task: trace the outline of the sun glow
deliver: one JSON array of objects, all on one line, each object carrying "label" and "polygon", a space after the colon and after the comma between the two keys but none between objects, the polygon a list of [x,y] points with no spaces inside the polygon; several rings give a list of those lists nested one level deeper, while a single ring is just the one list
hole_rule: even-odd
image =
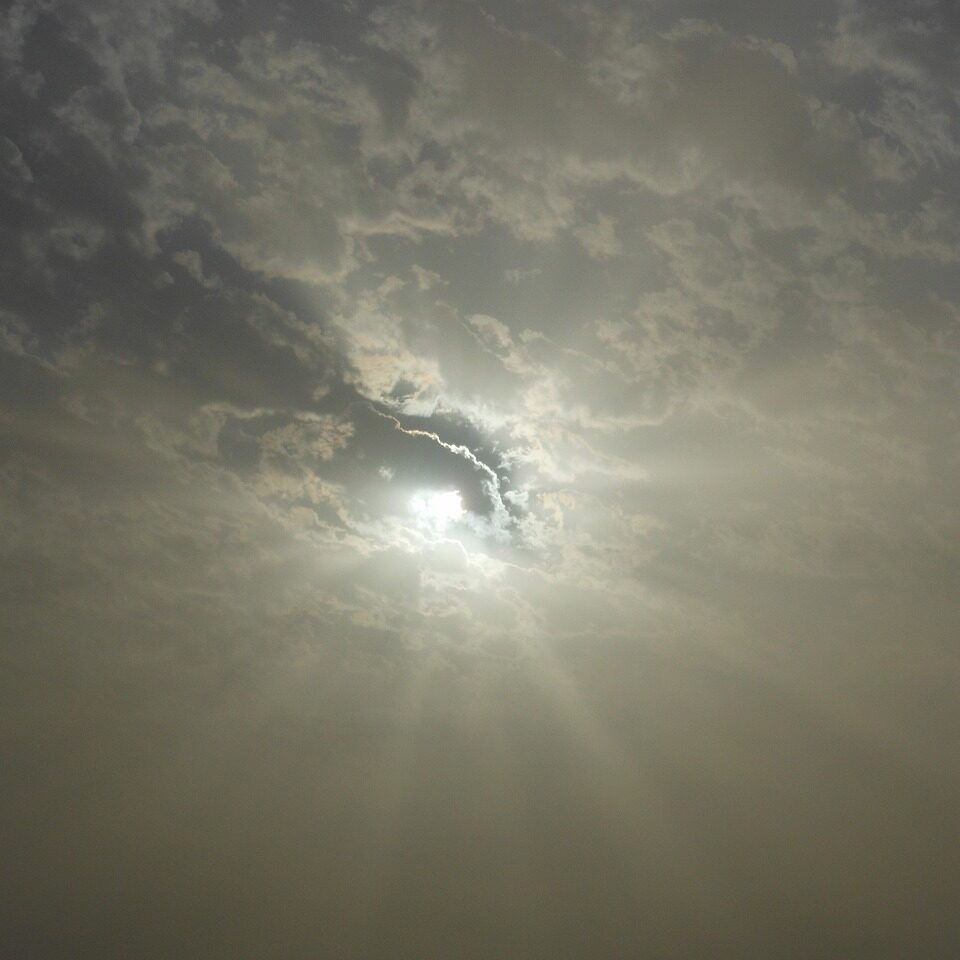
[{"label": "sun glow", "polygon": [[462,503],[461,494],[455,490],[448,490],[417,494],[411,499],[411,510],[418,518],[432,526],[442,528],[460,519],[465,512]]}]

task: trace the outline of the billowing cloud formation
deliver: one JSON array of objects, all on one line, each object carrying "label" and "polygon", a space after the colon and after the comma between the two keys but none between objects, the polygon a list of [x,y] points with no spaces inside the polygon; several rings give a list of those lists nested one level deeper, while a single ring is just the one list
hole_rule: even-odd
[{"label": "billowing cloud formation", "polygon": [[0,536],[5,842],[3,954],[18,957],[618,957],[950,957],[960,954],[960,872],[950,843],[960,776],[955,738],[960,594],[958,217],[960,28],[948,2],[835,4],[470,2],[273,4],[227,0],[46,0],[9,4],[0,23]]}]

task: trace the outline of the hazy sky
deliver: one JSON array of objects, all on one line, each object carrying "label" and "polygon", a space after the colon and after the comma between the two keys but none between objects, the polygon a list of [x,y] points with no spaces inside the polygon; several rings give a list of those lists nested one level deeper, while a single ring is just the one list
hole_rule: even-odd
[{"label": "hazy sky", "polygon": [[683,0],[679,2],[180,0],[18,0],[0,21],[0,531],[1,955],[16,960],[956,960],[960,946],[960,10],[953,2]]}]

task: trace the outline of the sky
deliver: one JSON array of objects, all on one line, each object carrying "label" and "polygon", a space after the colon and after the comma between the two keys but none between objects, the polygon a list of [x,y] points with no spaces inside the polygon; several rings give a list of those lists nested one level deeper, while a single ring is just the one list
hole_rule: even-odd
[{"label": "sky", "polygon": [[639,0],[633,1],[14,0],[0,18],[0,843],[0,954],[20,960],[449,960],[747,960],[951,960],[960,955],[960,116],[960,12],[948,0]]}]

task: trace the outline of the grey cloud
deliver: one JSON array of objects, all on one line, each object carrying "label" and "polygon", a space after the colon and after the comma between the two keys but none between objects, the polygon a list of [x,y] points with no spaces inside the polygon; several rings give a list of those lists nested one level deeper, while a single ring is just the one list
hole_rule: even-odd
[{"label": "grey cloud", "polygon": [[956,83],[957,77],[955,56],[960,35],[960,20],[953,5],[943,2],[923,3],[895,2],[866,5],[852,0],[839,4],[833,35],[827,42],[828,52],[837,63],[855,71],[876,71],[898,81],[930,87],[946,85],[945,93]]},{"label": "grey cloud", "polygon": [[[709,24],[691,20],[631,47],[621,36],[597,35],[598,52],[592,57],[602,68],[598,83],[589,70],[591,63],[569,57],[528,35],[512,33],[475,7],[445,4],[437,33],[405,23],[399,13],[383,21],[381,40],[416,57],[417,37],[431,37],[424,74],[424,109],[430,110],[433,124],[453,137],[475,134],[489,139],[489,152],[479,140],[478,161],[490,154],[490,166],[474,181],[497,213],[488,178],[509,175],[543,214],[562,224],[565,212],[557,200],[538,198],[535,180],[523,167],[524,150],[539,167],[544,151],[553,151],[558,159],[548,166],[560,189],[565,179],[627,176],[672,191],[695,184],[719,165],[719,172],[733,178],[774,179],[804,190],[829,188],[858,175],[857,147],[816,119],[786,67],[766,49],[741,42]],[[444,109],[452,90],[457,91],[457,114]],[[630,57],[642,52],[642,71],[631,70]],[[506,139],[512,147],[497,158],[496,145]],[[508,156],[517,173],[497,168]]]},{"label": "grey cloud", "polygon": [[960,948],[955,906],[960,878],[949,842],[957,793],[958,500],[956,122],[955,17],[949,4],[560,3],[297,3],[54,1],[9,6],[0,26],[0,739],[4,765],[1,953],[19,957],[491,957],[954,957]]}]

